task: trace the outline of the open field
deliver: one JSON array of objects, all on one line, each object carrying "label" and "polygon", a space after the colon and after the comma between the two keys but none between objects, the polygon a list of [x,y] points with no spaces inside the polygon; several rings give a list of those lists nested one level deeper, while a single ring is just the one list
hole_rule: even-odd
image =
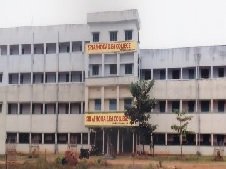
[{"label": "open field", "polygon": [[[56,159],[60,155],[47,155],[45,160],[45,156],[41,156],[38,158],[30,158],[26,155],[17,155],[17,161],[7,168],[10,169],[162,169],[219,169],[226,169],[226,160],[218,162],[214,161],[212,157],[208,156],[203,156],[199,157],[195,156],[184,156],[182,160],[180,157],[174,156],[168,156],[146,157],[141,157],[141,156],[133,158],[129,156],[119,156],[114,159],[107,160],[102,157],[104,156],[92,157],[88,160],[79,160],[77,167],[72,167],[65,165],[57,164]],[[0,169],[5,169],[5,161],[4,157],[0,157]]]}]

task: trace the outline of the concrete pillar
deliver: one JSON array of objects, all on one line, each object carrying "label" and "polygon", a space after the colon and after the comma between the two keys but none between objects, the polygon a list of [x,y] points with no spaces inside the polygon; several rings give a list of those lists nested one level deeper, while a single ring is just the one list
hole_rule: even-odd
[{"label": "concrete pillar", "polygon": [[119,85],[117,85],[116,89],[117,87],[117,111],[121,110],[120,109],[120,105],[119,94]]},{"label": "concrete pillar", "polygon": [[214,144],[214,141],[213,134],[211,134],[211,146],[215,145]]},{"label": "concrete pillar", "polygon": [[168,68],[166,68],[166,80],[168,80]]},{"label": "concrete pillar", "polygon": [[104,111],[105,107],[104,109],[104,86],[102,86],[101,89],[101,111]]},{"label": "concrete pillar", "polygon": [[155,79],[154,78],[154,71],[155,70],[151,69],[151,80]]},{"label": "concrete pillar", "polygon": [[89,99],[89,89],[86,85],[85,90],[85,112],[88,112],[89,111],[88,107]]},{"label": "concrete pillar", "polygon": [[183,79],[183,70],[182,67],[180,72],[181,74],[180,75],[180,79]]},{"label": "concrete pillar", "polygon": [[81,107],[81,114],[84,114],[85,113],[83,109],[83,102],[80,103]]},{"label": "concrete pillar", "polygon": [[214,112],[213,107],[213,99],[211,99],[210,102],[210,112],[214,113],[212,112]]},{"label": "concrete pillar", "polygon": [[165,133],[165,144],[167,147],[167,133]]},{"label": "concrete pillar", "polygon": [[121,54],[117,53],[117,76],[120,76],[120,55]]},{"label": "concrete pillar", "polygon": [[210,75],[211,75],[211,79],[213,79],[213,66],[211,66],[210,72],[211,70]]},{"label": "concrete pillar", "polygon": [[101,76],[104,77],[105,76],[105,72],[104,59],[104,54],[102,54],[102,72]]},{"label": "concrete pillar", "polygon": [[180,104],[179,107],[180,105],[179,110],[181,113],[183,110],[182,104],[182,100],[180,100]]},{"label": "concrete pillar", "polygon": [[103,128],[103,138],[102,136],[103,139],[102,152],[103,155],[105,152],[104,147],[105,149],[104,143],[105,145],[105,132]]},{"label": "concrete pillar", "polygon": [[68,139],[67,144],[70,144],[70,134],[68,132],[67,137]]},{"label": "concrete pillar", "polygon": [[168,110],[168,100],[166,100],[165,111],[167,114]]},{"label": "concrete pillar", "polygon": [[195,142],[196,140],[196,147],[198,144],[198,134],[196,132],[195,136],[196,138]]},{"label": "concrete pillar", "polygon": [[44,133],[42,133],[42,144],[44,144]]},{"label": "concrete pillar", "polygon": [[120,135],[119,130],[118,128],[117,137],[117,154],[119,154],[119,143],[120,145],[119,136],[120,136],[119,133]]},{"label": "concrete pillar", "polygon": [[83,148],[83,133],[81,133],[81,144]]}]

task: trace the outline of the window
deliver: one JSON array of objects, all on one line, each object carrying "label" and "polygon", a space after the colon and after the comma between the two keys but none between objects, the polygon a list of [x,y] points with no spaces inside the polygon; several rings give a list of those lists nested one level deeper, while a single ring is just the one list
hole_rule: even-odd
[{"label": "window", "polygon": [[18,104],[14,103],[9,103],[8,106],[8,114],[17,114],[18,112]]},{"label": "window", "polygon": [[167,145],[179,145],[180,144],[179,139],[179,135],[177,134],[168,134],[167,137]]},{"label": "window", "polygon": [[82,51],[82,41],[74,41],[76,42],[72,42],[72,52]]},{"label": "window", "polygon": [[54,144],[55,142],[55,134],[53,133],[45,133],[44,136],[44,144]]},{"label": "window", "polygon": [[1,56],[6,55],[7,55],[7,45],[1,45],[0,48],[0,52]]},{"label": "window", "polygon": [[70,136],[70,144],[81,144],[81,133],[71,133]]},{"label": "window", "polygon": [[0,83],[2,83],[3,75],[3,73],[0,73]]},{"label": "window", "polygon": [[20,84],[31,84],[31,73],[21,73],[20,76]]},{"label": "window", "polygon": [[101,110],[101,99],[95,99],[95,110]]},{"label": "window", "polygon": [[125,99],[124,100],[124,109],[128,108],[126,107],[131,107],[132,103],[132,99],[128,98],[127,98]]},{"label": "window", "polygon": [[193,69],[188,69],[188,75],[189,73],[188,77],[189,75],[189,79],[194,79],[195,77],[195,70]]},{"label": "window", "polygon": [[160,72],[160,79],[162,80],[166,79],[166,71],[162,69],[163,70],[160,70],[159,74]]},{"label": "window", "polygon": [[209,69],[201,69],[201,78],[209,78]]},{"label": "window", "polygon": [[45,104],[45,114],[55,114],[56,112],[56,104],[52,103],[47,103],[49,104]]},{"label": "window", "polygon": [[32,114],[43,114],[43,104],[39,103],[33,103],[32,108]]},{"label": "window", "polygon": [[70,51],[70,42],[63,42],[59,43],[59,53],[69,53]]},{"label": "window", "polygon": [[58,75],[58,82],[69,82],[69,72],[59,72]]},{"label": "window", "polygon": [[226,137],[222,134],[217,134],[213,136],[217,137],[216,138],[216,142],[215,145],[219,146],[223,146],[224,144],[224,137]]},{"label": "window", "polygon": [[19,80],[19,74],[17,73],[9,73],[9,84],[18,84]]},{"label": "window", "polygon": [[56,43],[47,43],[46,46],[46,54],[55,54],[56,52]]},{"label": "window", "polygon": [[92,33],[93,37],[93,42],[99,42],[99,32],[94,32]]},{"label": "window", "polygon": [[126,30],[125,33],[125,40],[132,40],[132,30]]},{"label": "window", "polygon": [[183,145],[195,145],[196,143],[196,139],[195,134],[186,134],[186,140],[184,141],[183,139]]},{"label": "window", "polygon": [[174,112],[179,111],[180,107],[180,102],[178,101],[172,101],[172,112]]},{"label": "window", "polygon": [[207,101],[201,101],[201,112],[209,112],[209,107],[210,107],[209,103],[211,102]]},{"label": "window", "polygon": [[166,102],[164,101],[159,101],[159,110],[161,113],[165,112],[165,110]]},{"label": "window", "polygon": [[125,64],[125,74],[132,74],[132,64]]},{"label": "window", "polygon": [[224,77],[224,68],[218,68],[218,77]]},{"label": "window", "polygon": [[95,75],[93,76],[98,75],[99,75],[99,65],[92,65],[92,75]]},{"label": "window", "polygon": [[30,103],[22,103],[18,106],[20,106],[20,114],[30,114]]},{"label": "window", "polygon": [[150,80],[151,78],[151,70],[149,69],[142,69],[141,72],[141,79],[144,80]]},{"label": "window", "polygon": [[7,131],[7,136],[6,143],[17,143],[17,133],[8,133]]},{"label": "window", "polygon": [[172,79],[180,79],[180,70],[172,70]]},{"label": "window", "polygon": [[0,103],[0,113],[2,113],[2,103]]},{"label": "window", "polygon": [[188,112],[189,112],[192,113],[190,112],[195,112],[195,101],[188,101]]},{"label": "window", "polygon": [[200,134],[200,145],[211,145],[210,138],[211,140],[211,135],[209,134]]},{"label": "window", "polygon": [[38,84],[43,83],[44,75],[44,73],[33,73],[33,82],[34,84]]},{"label": "window", "polygon": [[218,112],[224,112],[225,101],[218,101]]},{"label": "window", "polygon": [[46,72],[46,76],[45,79],[46,77],[45,82],[48,83],[55,83],[56,81],[56,73],[54,72]]},{"label": "window", "polygon": [[61,133],[57,134],[57,143],[60,144],[67,144],[68,142],[68,134],[66,133]]},{"label": "window", "polygon": [[82,76],[82,71],[74,71],[72,72],[71,73],[71,82],[82,82],[83,81]]},{"label": "window", "polygon": [[79,103],[71,103],[70,108],[70,114],[81,114],[81,104]]},{"label": "window", "polygon": [[34,44],[34,54],[44,54],[44,44]]},{"label": "window", "polygon": [[68,114],[69,112],[69,104],[65,103],[59,103],[58,106],[58,113],[61,114]]},{"label": "window", "polygon": [[116,110],[117,108],[117,100],[115,99],[110,99],[109,102],[109,110]]},{"label": "window", "polygon": [[113,75],[117,74],[117,64],[110,64],[110,74]]},{"label": "window", "polygon": [[31,54],[31,45],[29,44],[22,44],[22,54]]},{"label": "window", "polygon": [[111,31],[110,34],[110,41],[117,41],[117,31]]},{"label": "window", "polygon": [[155,145],[165,145],[165,134],[157,134],[157,133],[153,135],[154,146]]},{"label": "window", "polygon": [[82,144],[88,144],[88,133],[82,133]]},{"label": "window", "polygon": [[10,45],[10,55],[19,55],[19,45]]},{"label": "window", "polygon": [[42,142],[42,134],[40,133],[31,133],[31,143],[34,144],[41,144]]},{"label": "window", "polygon": [[28,144],[29,142],[29,133],[19,133],[19,144]]}]

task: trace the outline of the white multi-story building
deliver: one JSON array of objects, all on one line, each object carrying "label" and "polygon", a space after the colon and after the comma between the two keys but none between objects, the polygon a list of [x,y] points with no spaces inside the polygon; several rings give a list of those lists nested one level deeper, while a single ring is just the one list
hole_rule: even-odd
[{"label": "white multi-story building", "polygon": [[[128,131],[126,126],[130,126],[129,121],[123,116],[124,106],[132,103],[132,98],[128,87],[131,83],[141,79],[148,80],[155,79],[155,84],[151,96],[159,101],[151,115],[152,123],[159,125],[154,135],[155,152],[163,154],[179,153],[179,137],[172,131],[170,126],[176,122],[173,110],[184,110],[192,114],[193,118],[188,128],[193,131],[184,141],[184,153],[194,154],[198,151],[204,154],[212,154],[215,146],[224,145],[226,132],[225,124],[226,116],[225,102],[226,96],[223,92],[225,88],[226,67],[224,63],[226,54],[226,46],[202,47],[157,50],[147,49],[139,50],[139,18],[137,10],[127,10],[127,11],[91,13],[87,15],[87,24],[79,25],[64,25],[37,27],[25,27],[0,29],[0,127],[0,153],[5,154],[6,143],[15,144],[17,151],[30,152],[34,144],[39,146],[40,151],[61,152],[67,149],[70,144],[76,145],[78,150],[82,147],[86,148],[95,143],[102,153],[108,153],[111,146],[118,153],[128,153],[139,151],[142,141],[149,145],[150,139],[148,135],[144,140],[137,135]],[[145,146],[146,151],[149,151],[149,146]]]}]

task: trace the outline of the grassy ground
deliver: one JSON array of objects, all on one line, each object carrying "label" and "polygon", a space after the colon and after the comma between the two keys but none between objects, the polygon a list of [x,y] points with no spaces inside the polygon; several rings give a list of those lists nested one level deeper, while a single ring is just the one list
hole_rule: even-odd
[{"label": "grassy ground", "polygon": [[[155,156],[157,157],[141,156],[134,157],[128,156],[119,156],[114,159],[110,160],[106,160],[101,156],[96,157],[92,157],[88,160],[79,160],[78,166],[70,166],[59,164],[56,159],[60,155],[47,155],[46,157],[42,155],[38,158],[30,158],[26,155],[21,155],[21,154],[17,156],[17,162],[7,168],[10,169],[160,169],[161,167],[164,169],[210,169],[225,169],[226,165],[225,160],[222,162],[217,162],[213,160],[213,157],[207,156],[198,156],[194,155],[179,157],[181,156]],[[0,156],[0,169],[6,168],[4,163],[5,159],[4,156]]]}]

